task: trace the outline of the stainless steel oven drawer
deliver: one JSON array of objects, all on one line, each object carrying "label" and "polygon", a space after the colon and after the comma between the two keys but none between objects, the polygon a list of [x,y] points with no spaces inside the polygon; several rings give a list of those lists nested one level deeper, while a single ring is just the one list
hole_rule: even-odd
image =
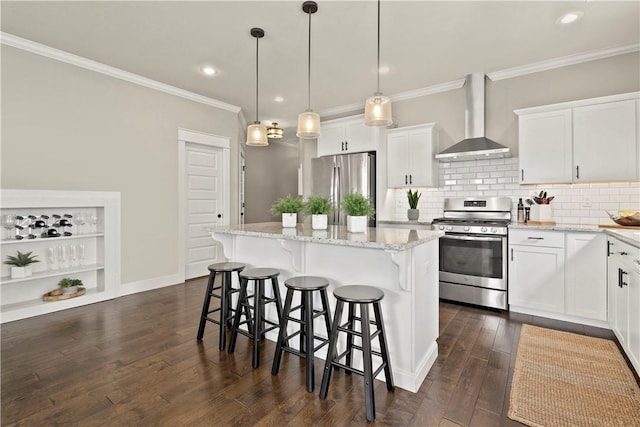
[{"label": "stainless steel oven drawer", "polygon": [[503,291],[464,285],[460,285],[441,281],[439,285],[440,294],[440,298],[453,301],[466,303],[493,308],[507,310],[507,292]]}]

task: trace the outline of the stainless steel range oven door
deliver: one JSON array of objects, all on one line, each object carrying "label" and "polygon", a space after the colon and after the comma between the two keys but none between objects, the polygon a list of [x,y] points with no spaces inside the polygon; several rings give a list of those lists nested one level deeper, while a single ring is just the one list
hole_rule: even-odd
[{"label": "stainless steel range oven door", "polygon": [[507,236],[483,236],[456,234],[446,234],[439,239],[440,271],[439,275],[440,281],[499,290],[507,290],[507,265],[506,261],[507,247]]}]

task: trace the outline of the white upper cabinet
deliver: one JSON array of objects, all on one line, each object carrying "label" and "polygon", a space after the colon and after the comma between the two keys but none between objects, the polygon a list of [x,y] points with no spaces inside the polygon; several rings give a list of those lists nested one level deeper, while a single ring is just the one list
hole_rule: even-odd
[{"label": "white upper cabinet", "polygon": [[438,164],[434,159],[438,146],[438,134],[435,128],[435,124],[420,125],[393,129],[387,132],[387,178],[389,188],[410,187],[427,187],[438,186]]},{"label": "white upper cabinet", "polygon": [[525,184],[545,182],[571,182],[571,146],[572,140],[571,109],[565,109],[554,111],[537,113],[520,116],[519,121],[519,141],[520,183]]},{"label": "white upper cabinet", "polygon": [[317,155],[320,156],[346,154],[358,152],[373,151],[377,149],[377,143],[376,128],[365,126],[363,115],[321,122],[321,135],[318,139],[317,148]]},{"label": "white upper cabinet", "polygon": [[640,146],[638,135],[639,114],[637,110],[640,93],[632,93],[530,108],[514,111],[519,117],[519,144],[520,184],[615,181],[635,180],[639,178]]},{"label": "white upper cabinet", "polygon": [[575,181],[612,181],[633,180],[637,179],[637,167],[636,101],[632,100],[621,101],[574,108],[573,112],[574,172]]}]

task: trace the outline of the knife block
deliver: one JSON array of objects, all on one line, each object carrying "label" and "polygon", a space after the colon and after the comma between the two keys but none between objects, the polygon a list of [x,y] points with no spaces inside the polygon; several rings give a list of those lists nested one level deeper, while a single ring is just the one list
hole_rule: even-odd
[{"label": "knife block", "polygon": [[530,221],[538,221],[542,222],[547,221],[552,221],[553,215],[551,205],[532,205],[530,212]]}]

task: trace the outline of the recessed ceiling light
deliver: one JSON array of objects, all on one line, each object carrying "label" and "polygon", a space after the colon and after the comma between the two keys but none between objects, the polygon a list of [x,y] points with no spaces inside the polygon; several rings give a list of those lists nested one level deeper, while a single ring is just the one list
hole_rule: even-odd
[{"label": "recessed ceiling light", "polygon": [[218,73],[217,72],[212,66],[204,66],[200,69],[202,73],[208,76],[213,76]]},{"label": "recessed ceiling light", "polygon": [[583,15],[583,12],[579,11],[574,11],[566,13],[559,18],[558,17],[557,23],[562,24],[570,24],[575,22],[580,19]]},{"label": "recessed ceiling light", "polygon": [[284,100],[285,99],[281,96],[276,96],[274,99],[275,102],[283,102]]}]

